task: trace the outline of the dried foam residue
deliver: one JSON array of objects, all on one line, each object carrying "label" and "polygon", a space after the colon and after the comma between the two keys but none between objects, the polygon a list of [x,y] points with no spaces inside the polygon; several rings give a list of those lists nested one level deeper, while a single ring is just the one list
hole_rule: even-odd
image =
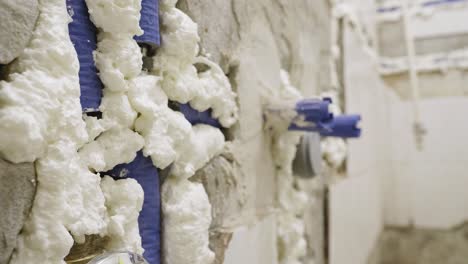
[{"label": "dried foam residue", "polygon": [[[300,259],[306,255],[306,246],[304,222],[302,218],[305,212],[305,209],[308,202],[308,197],[306,193],[296,188],[296,181],[293,175],[292,165],[296,152],[298,142],[299,143],[302,133],[297,132],[279,131],[273,137],[273,147],[272,151],[277,170],[279,204],[280,206],[277,218],[277,235],[278,257],[280,264],[288,264],[299,263]],[[272,100],[283,100],[287,101],[292,100],[300,100],[301,96],[297,89],[290,84],[289,79],[289,74],[285,71],[281,71],[281,78],[282,84],[279,91],[272,95]]]}]

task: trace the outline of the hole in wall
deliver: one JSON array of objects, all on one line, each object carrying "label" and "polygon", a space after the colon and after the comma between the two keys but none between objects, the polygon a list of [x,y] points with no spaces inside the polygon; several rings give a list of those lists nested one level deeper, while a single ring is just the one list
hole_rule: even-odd
[{"label": "hole in wall", "polygon": [[168,106],[171,110],[176,111],[180,111],[179,103],[178,102],[169,100],[168,102]]},{"label": "hole in wall", "polygon": [[94,111],[96,112],[86,112],[85,114],[88,116],[92,117],[96,117],[98,119],[102,119],[102,112],[98,111]]}]

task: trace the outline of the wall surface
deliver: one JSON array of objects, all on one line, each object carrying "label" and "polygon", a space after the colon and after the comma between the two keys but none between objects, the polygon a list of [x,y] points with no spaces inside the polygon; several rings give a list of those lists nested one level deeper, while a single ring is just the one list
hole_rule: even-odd
[{"label": "wall surface", "polygon": [[[411,102],[402,100],[394,91],[410,88],[399,83],[407,82],[404,77],[398,77],[392,82],[383,82],[376,71],[376,62],[372,61],[362,50],[362,46],[355,34],[348,29],[345,38],[345,64],[346,104],[348,113],[359,113],[363,115],[363,138],[350,142],[348,165],[348,178],[333,185],[331,189],[330,258],[332,264],[366,263],[368,257],[375,246],[381,231],[385,225],[410,226],[433,228],[449,228],[464,222],[468,217],[467,193],[468,177],[465,166],[468,162],[468,122],[465,114],[468,110],[468,98],[461,96],[468,87],[454,72],[436,73],[428,77],[422,75],[423,99],[420,104],[421,116],[428,133],[425,139],[424,150],[420,153],[415,148],[412,129],[413,117]],[[447,45],[443,49],[450,49],[451,41],[431,48]],[[418,34],[422,37],[432,35],[421,30]],[[421,42],[418,45],[425,49],[430,43]],[[390,48],[394,44],[385,43]]]},{"label": "wall surface", "polygon": [[420,105],[422,122],[428,131],[424,141],[424,149],[419,153],[414,146],[411,124],[412,120],[410,104],[393,97],[391,105],[392,116],[391,123],[392,136],[398,140],[398,144],[392,145],[392,160],[394,171],[393,193],[388,193],[386,211],[386,222],[390,225],[408,225],[413,224],[419,227],[442,228],[448,228],[458,224],[468,219],[468,193],[465,188],[468,184],[468,174],[466,170],[466,164],[468,164],[468,141],[466,137],[468,133],[468,124],[466,114],[468,110],[468,98],[462,97],[454,97],[426,100],[422,101]]},{"label": "wall surface", "polygon": [[268,217],[251,226],[241,227],[234,232],[232,240],[226,252],[224,264],[233,264],[246,263],[259,264],[266,263],[264,264],[277,264],[276,237],[276,217]]},{"label": "wall surface", "polygon": [[[417,56],[417,66],[424,71],[420,73],[420,97],[425,98],[437,98],[443,96],[464,96],[468,95],[466,63],[467,58],[466,51],[468,44],[468,26],[464,19],[468,13],[468,6],[466,1],[440,1],[440,4],[429,7],[423,7],[419,6],[414,9],[410,21],[410,27],[414,35],[415,52]],[[385,59],[382,63],[382,69],[389,69],[398,70],[384,76],[387,85],[398,93],[402,99],[409,100],[411,97],[411,90],[405,61],[406,47],[403,21],[399,15],[401,11],[397,9],[390,12],[384,12],[379,14],[382,20],[377,22],[377,28],[379,41],[379,55]]]},{"label": "wall surface", "polygon": [[365,264],[374,246],[383,227],[383,199],[382,180],[390,171],[388,160],[391,141],[389,130],[388,95],[389,91],[379,78],[374,63],[369,56],[365,53],[356,33],[348,27],[345,34],[345,67],[346,113],[360,113],[363,119],[361,123],[363,134],[359,140],[350,140],[347,168],[348,172],[347,178],[331,186],[330,221],[330,258],[331,264]]},{"label": "wall surface", "polygon": [[[412,127],[413,117],[410,88],[407,74],[399,74],[385,77],[387,87],[397,92],[400,97],[389,94],[389,103],[391,135],[392,141],[390,159],[392,174],[384,178],[385,221],[387,225],[426,227],[431,228],[450,228],[468,219],[468,207],[465,202],[468,198],[468,194],[465,190],[468,183],[468,176],[465,167],[468,157],[468,142],[465,138],[468,131],[468,120],[464,114],[468,111],[468,86],[466,81],[467,71],[460,69],[446,69],[439,71],[419,73],[421,98],[420,109],[422,121],[427,130],[423,150],[420,152],[415,149]],[[415,35],[415,46],[417,55],[425,55],[443,52],[447,53],[467,47],[467,24],[463,23],[468,9],[465,1],[440,1],[441,4],[434,8],[419,8],[420,15],[412,16],[411,27]],[[402,22],[399,18],[378,23],[380,55],[386,57],[397,57],[406,55]]]}]

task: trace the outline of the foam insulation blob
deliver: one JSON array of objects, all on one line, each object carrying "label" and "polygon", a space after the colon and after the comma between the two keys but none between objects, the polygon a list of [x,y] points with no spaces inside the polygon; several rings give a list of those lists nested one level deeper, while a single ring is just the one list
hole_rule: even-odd
[{"label": "foam insulation blob", "polygon": [[[172,170],[162,189],[163,235],[163,264],[178,264],[191,263],[198,264],[213,263],[214,255],[208,246],[208,231],[211,221],[211,207],[206,193],[202,185],[188,180],[213,157],[221,152],[224,146],[224,137],[219,129],[205,125],[192,126],[180,113],[175,113],[167,107],[167,99],[183,103],[188,103],[198,111],[212,110],[212,115],[225,127],[229,127],[237,121],[238,109],[229,81],[219,66],[206,58],[198,55],[199,47],[198,26],[188,16],[175,7],[176,0],[164,0],[160,2],[162,28],[161,33],[162,43],[153,61],[154,69],[148,74],[158,76],[159,79],[145,77],[133,87],[129,93],[134,94],[133,89],[142,89],[150,96],[130,99],[141,114],[134,126],[145,138],[144,154],[151,156],[155,165],[161,168],[173,163]],[[199,72],[195,64],[203,65],[207,70]],[[162,91],[166,94],[168,98],[156,96]]]},{"label": "foam insulation blob", "polygon": [[141,245],[141,238],[139,233],[138,220],[138,214],[142,208],[143,204],[143,188],[133,179],[127,179],[115,181],[111,178],[107,176],[102,179],[101,187],[104,194],[106,207],[108,214],[108,229],[107,234],[110,238],[106,249],[113,250],[125,250],[140,254],[144,251]]},{"label": "foam insulation blob", "polygon": [[[215,258],[208,246],[208,231],[211,221],[211,207],[203,186],[187,179],[223,150],[225,138],[219,129],[205,125],[192,126],[181,114],[168,108],[168,99],[189,104],[199,111],[211,110],[213,117],[218,119],[222,126],[229,127],[237,121],[238,109],[229,81],[219,66],[199,54],[197,24],[175,6],[176,1],[161,1],[162,35],[164,42],[154,58],[154,69],[150,72],[142,72],[142,53],[134,37],[143,33],[140,27],[141,0],[114,1],[100,0],[86,0],[91,20],[99,31],[97,47],[94,57],[104,88],[100,108],[102,118],[83,116],[80,101],[79,66],[77,55],[69,37],[68,26],[71,20],[63,0],[39,0],[40,15],[31,42],[12,68],[13,72],[6,81],[0,81],[0,156],[12,162],[36,162],[38,188],[31,214],[20,236],[11,264],[45,263],[62,264],[74,242],[83,243],[86,235],[100,235],[110,237],[107,249],[142,252],[141,239],[138,230],[138,214],[142,207],[143,191],[138,183],[130,179],[115,181],[108,177],[101,179],[97,173],[111,169],[118,164],[132,161],[140,149],[159,169],[173,164],[173,169],[163,187],[162,202],[164,222],[164,260],[166,264],[209,263]],[[204,71],[198,70],[196,65],[204,65]]]},{"label": "foam insulation blob", "polygon": [[[161,16],[164,28],[161,32],[161,36],[164,40],[154,59],[154,72],[161,75],[163,78],[161,86],[170,99],[183,103],[190,102],[190,105],[197,110],[204,111],[211,108],[213,117],[219,119],[220,123],[225,127],[229,127],[236,122],[238,115],[238,110],[235,99],[236,95],[232,91],[229,81],[219,66],[205,57],[197,56],[199,49],[198,43],[200,39],[197,32],[198,28],[196,24],[185,14],[174,6],[176,1],[161,1],[161,7],[162,11]],[[195,64],[201,64],[207,66],[208,70],[198,73]]]},{"label": "foam insulation blob", "polygon": [[135,179],[141,186],[144,193],[143,206],[138,218],[138,222],[141,238],[141,243],[144,250],[144,257],[149,264],[160,264],[161,241],[160,213],[161,209],[160,196],[160,181],[157,169],[153,164],[149,157],[144,157],[142,152],[140,151],[135,159],[131,163],[118,165],[110,171],[105,173],[115,178],[120,179],[128,178]]},{"label": "foam insulation blob", "polygon": [[[16,250],[10,263],[65,263],[63,260],[75,241],[79,243],[85,242],[85,235],[98,234],[111,237],[108,247],[112,249],[129,249],[141,252],[137,220],[143,194],[137,185],[131,182],[112,183],[108,178],[102,184],[99,176],[88,170],[87,162],[81,159],[78,150],[87,142],[99,136],[105,142],[100,146],[106,146],[105,135],[98,135],[105,130],[110,129],[111,125],[98,125],[96,120],[89,118],[86,123],[82,119],[80,100],[80,89],[78,77],[79,66],[77,56],[68,34],[68,25],[70,18],[64,1],[56,0],[42,0],[39,5],[40,13],[36,29],[29,45],[13,67],[15,73],[11,74],[8,82],[1,81],[0,96],[2,100],[0,134],[0,151],[4,157],[14,162],[29,161],[36,161],[38,188],[31,214],[25,225],[19,238]],[[134,195],[121,200],[116,194],[126,193],[130,192]],[[112,128],[109,133],[121,134],[127,127],[120,129]],[[89,125],[90,138],[85,124]],[[104,159],[108,167],[111,163]]]},{"label": "foam insulation blob", "polygon": [[135,0],[117,4],[112,1],[86,1],[90,14],[90,18],[99,30],[97,49],[94,54],[97,68],[100,72],[100,77],[104,85],[103,99],[100,107],[103,119],[94,121],[94,127],[101,127],[100,133],[95,140],[88,143],[79,151],[84,164],[94,171],[106,171],[121,163],[130,163],[136,156],[136,152],[143,147],[144,141],[140,135],[132,130],[137,114],[131,106],[127,93],[132,78],[136,78],[141,72],[142,64],[142,56],[139,46],[133,38],[135,34],[142,34],[139,24],[140,17],[141,1]]},{"label": "foam insulation blob", "polygon": [[78,71],[79,67],[75,50],[68,36],[68,25],[70,19],[63,1],[43,0],[39,5],[40,15],[30,43],[13,67],[14,73],[9,75],[8,81],[0,81],[0,99],[2,106],[0,110],[0,155],[13,162],[32,162],[46,153],[48,144],[65,135],[79,146],[86,141],[87,137],[81,117],[81,108],[79,100],[80,90],[78,80]]},{"label": "foam insulation blob", "polygon": [[164,241],[163,246],[164,264],[181,264],[185,263],[198,264],[203,264],[212,263],[214,259],[214,254],[208,247],[209,242],[208,231],[211,221],[211,207],[206,193],[202,184],[198,183],[194,183],[186,180],[168,179],[163,185],[161,194],[163,202],[162,207],[162,211],[164,215],[164,226],[163,233]]},{"label": "foam insulation blob", "polygon": [[141,0],[114,1],[102,0],[86,0],[92,22],[104,32],[110,33],[114,35],[128,35],[132,36],[137,35],[141,35],[143,32],[139,25],[141,5]]},{"label": "foam insulation blob", "polygon": [[41,263],[64,263],[63,259],[68,253],[74,241],[84,242],[84,235],[106,233],[106,209],[104,205],[104,195],[99,187],[100,181],[99,176],[90,172],[80,161],[77,150],[88,138],[85,128],[85,122],[81,119],[80,90],[78,76],[79,66],[75,51],[68,34],[68,24],[70,20],[64,1],[58,0],[43,0],[39,2],[40,13],[35,32],[29,45],[14,66],[15,73],[11,74],[8,82],[1,81],[0,96],[3,105],[0,111],[0,151],[4,157],[14,162],[37,160],[36,167],[38,184],[36,196],[31,213],[18,239],[17,246],[10,263],[16,264]]}]

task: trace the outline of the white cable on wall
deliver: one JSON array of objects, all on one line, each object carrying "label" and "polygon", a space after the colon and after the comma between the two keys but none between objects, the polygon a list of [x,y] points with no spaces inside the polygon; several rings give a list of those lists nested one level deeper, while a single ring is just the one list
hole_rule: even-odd
[{"label": "white cable on wall", "polygon": [[410,24],[410,15],[409,10],[410,0],[402,0],[403,19],[407,52],[409,77],[412,96],[413,113],[414,117],[413,130],[417,149],[421,150],[423,146],[423,137],[425,133],[425,129],[421,122],[419,107],[420,91],[420,87],[417,69],[416,60],[414,40],[414,36]]}]

